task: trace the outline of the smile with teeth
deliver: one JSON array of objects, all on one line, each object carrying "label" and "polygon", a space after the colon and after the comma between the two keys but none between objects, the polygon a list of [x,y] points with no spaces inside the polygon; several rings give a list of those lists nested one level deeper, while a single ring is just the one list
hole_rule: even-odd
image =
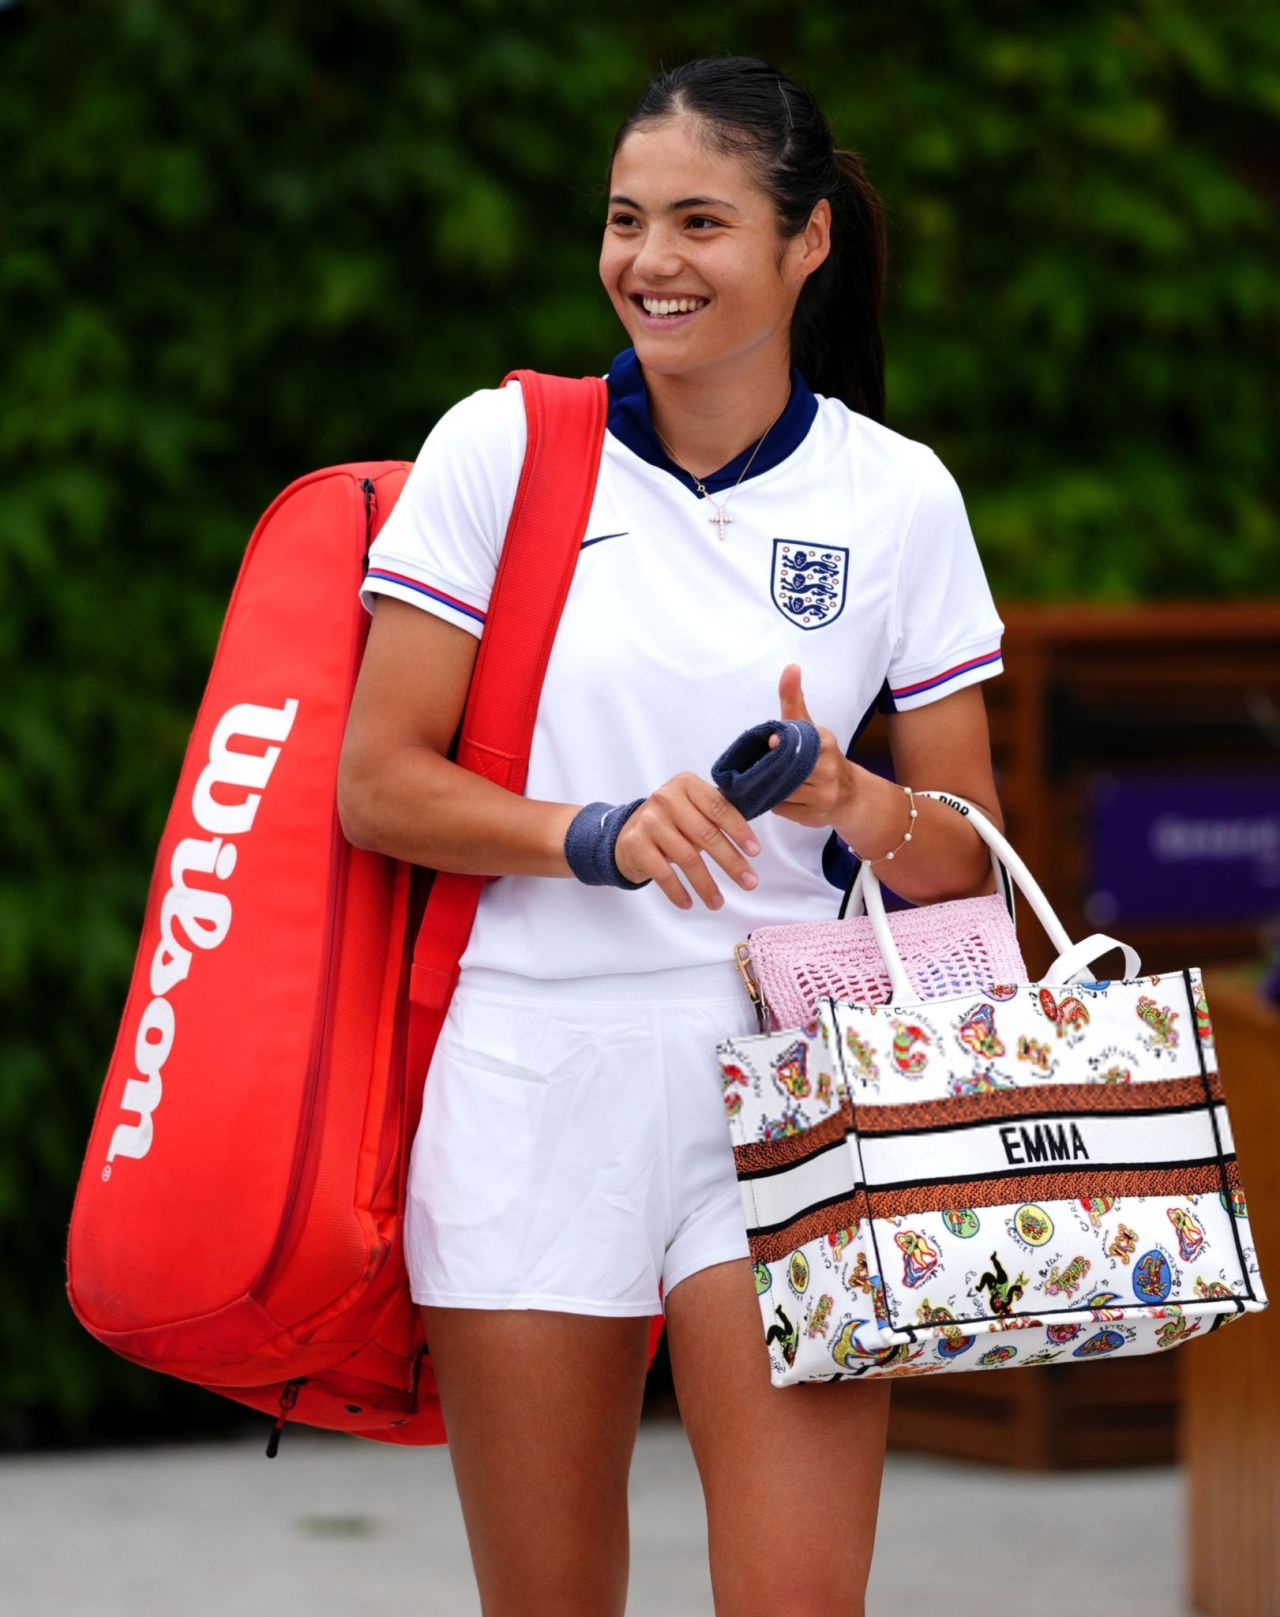
[{"label": "smile with teeth", "polygon": [[699,297],[683,297],[671,299],[660,299],[639,295],[635,299],[651,317],[668,317],[695,312],[704,306],[710,299]]}]

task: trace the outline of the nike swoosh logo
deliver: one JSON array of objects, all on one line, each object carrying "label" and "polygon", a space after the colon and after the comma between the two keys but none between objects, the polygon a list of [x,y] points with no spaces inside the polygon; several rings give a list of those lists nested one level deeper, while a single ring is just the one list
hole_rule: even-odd
[{"label": "nike swoosh logo", "polygon": [[597,536],[584,540],[581,548],[585,548],[590,545],[598,543],[611,538],[626,536],[629,530],[625,530],[619,533],[608,534]]}]

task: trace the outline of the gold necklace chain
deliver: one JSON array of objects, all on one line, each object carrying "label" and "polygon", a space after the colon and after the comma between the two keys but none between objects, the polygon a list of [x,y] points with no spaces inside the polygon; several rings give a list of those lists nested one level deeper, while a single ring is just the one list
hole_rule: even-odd
[{"label": "gold necklace chain", "polygon": [[786,408],[786,404],[765,430],[758,441],[742,472],[724,500],[723,504],[717,505],[703,482],[677,459],[665,439],[654,425],[654,430],[670,459],[692,479],[702,497],[711,503],[717,514],[707,520],[719,526],[719,537],[722,542],[725,537],[725,527],[734,520],[726,514],[727,505],[750,468],[769,432]]}]

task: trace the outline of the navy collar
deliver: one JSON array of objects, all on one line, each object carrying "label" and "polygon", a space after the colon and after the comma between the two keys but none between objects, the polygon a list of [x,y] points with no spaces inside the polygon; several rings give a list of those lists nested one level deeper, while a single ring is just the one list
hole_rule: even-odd
[{"label": "navy collar", "polygon": [[[633,346],[622,351],[612,362],[606,377],[609,397],[608,430],[629,449],[646,462],[671,474],[693,493],[699,493],[692,476],[668,457],[654,430],[644,378]],[[817,399],[797,369],[792,366],[790,399],[751,464],[746,481],[767,471],[785,460],[804,439],[817,412]],[[703,481],[712,493],[735,486],[756,446],[752,445]]]}]

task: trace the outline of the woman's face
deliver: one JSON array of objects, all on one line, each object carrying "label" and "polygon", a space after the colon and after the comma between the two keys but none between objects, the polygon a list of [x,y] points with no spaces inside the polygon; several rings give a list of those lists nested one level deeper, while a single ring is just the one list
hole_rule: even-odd
[{"label": "woman's face", "polygon": [[[772,347],[788,361],[791,318],[804,280],[826,255],[829,203],[821,200],[806,231],[787,241],[780,239],[773,202],[757,184],[743,158],[712,152],[699,140],[694,122],[676,118],[636,128],[623,140],[612,169],[609,206],[599,266],[602,282],[646,370],[679,375],[753,356]],[[659,313],[662,302],[677,302],[685,312]]]}]

